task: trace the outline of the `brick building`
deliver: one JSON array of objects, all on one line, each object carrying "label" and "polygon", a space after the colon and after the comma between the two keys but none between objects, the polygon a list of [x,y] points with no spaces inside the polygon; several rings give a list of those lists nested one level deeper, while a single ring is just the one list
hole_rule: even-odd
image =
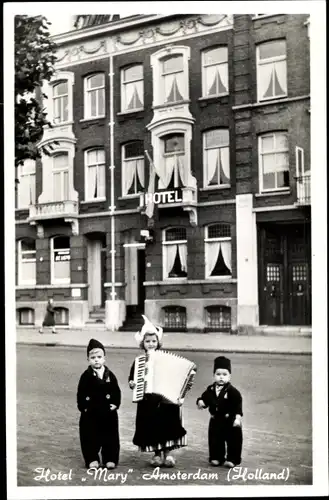
[{"label": "brick building", "polygon": [[234,331],[240,326],[279,325],[311,325],[310,157],[310,73],[308,15],[256,15],[139,15],[122,18],[118,16],[78,16],[72,31],[54,37],[58,45],[56,76],[42,89],[49,96],[45,103],[53,128],[45,130],[40,146],[52,145],[52,154],[35,163],[29,162],[19,169],[16,218],[17,260],[17,324],[41,325],[47,299],[53,297],[58,310],[57,322],[75,327],[103,321],[108,328],[137,328],[141,312],[167,329],[195,331]]}]

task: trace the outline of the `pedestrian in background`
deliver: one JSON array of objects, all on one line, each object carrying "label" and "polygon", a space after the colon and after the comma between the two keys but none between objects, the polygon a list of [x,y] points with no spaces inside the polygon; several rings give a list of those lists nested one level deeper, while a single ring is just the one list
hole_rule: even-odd
[{"label": "pedestrian in background", "polygon": [[[163,465],[167,467],[174,467],[175,463],[175,459],[170,453],[172,450],[186,446],[186,431],[182,424],[182,415],[181,405],[183,400],[180,401],[180,405],[168,403],[161,396],[154,394],[145,394],[142,400],[138,401],[133,442],[138,447],[141,452],[153,452],[154,454],[150,464],[155,467]],[[154,325],[143,315],[145,323],[141,331],[136,334],[135,338],[141,349],[146,353],[152,349],[156,350],[161,348],[162,332],[162,328]],[[134,377],[135,367],[135,361],[131,368],[128,382],[131,389],[135,387]]]},{"label": "pedestrian in background", "polygon": [[91,339],[87,348],[87,358],[89,366],[82,374],[79,381],[77,393],[77,404],[78,408],[81,413],[79,423],[79,430],[81,449],[85,462],[86,468],[98,468],[101,462],[107,469],[113,469],[117,466],[119,459],[120,446],[118,412],[121,402],[121,393],[116,376],[105,364],[105,348],[98,340]]},{"label": "pedestrian in background", "polygon": [[46,312],[42,325],[42,326],[39,331],[39,333],[43,333],[43,328],[46,327],[51,327],[52,329],[52,333],[54,334],[58,332],[56,332],[55,323],[55,312],[56,312],[53,306],[53,300],[51,297],[48,301]]},{"label": "pedestrian in background", "polygon": [[208,436],[209,462],[214,466],[218,466],[222,465],[231,468],[241,463],[241,457],[243,437],[242,430],[242,397],[240,392],[230,383],[231,375],[231,361],[223,355],[214,359],[214,381],[197,400],[197,405],[199,409],[208,408],[211,416],[209,421]]}]

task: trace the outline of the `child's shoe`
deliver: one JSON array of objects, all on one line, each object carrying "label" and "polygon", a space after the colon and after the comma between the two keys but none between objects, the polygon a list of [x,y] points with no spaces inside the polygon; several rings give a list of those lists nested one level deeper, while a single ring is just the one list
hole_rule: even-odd
[{"label": "child's shoe", "polygon": [[98,461],[94,461],[89,464],[89,468],[99,468],[99,463]]},{"label": "child's shoe", "polygon": [[175,460],[172,456],[168,455],[164,460],[164,465],[167,467],[174,467],[175,465]]},{"label": "child's shoe", "polygon": [[225,461],[224,466],[228,468],[234,468],[235,466],[235,464],[233,462],[229,461]]},{"label": "child's shoe", "polygon": [[154,455],[154,456],[151,461],[151,465],[157,467],[162,465],[162,463],[161,456],[159,455]]},{"label": "child's shoe", "polygon": [[220,464],[221,463],[217,460],[212,460],[211,459],[210,464],[214,466],[219,466]]},{"label": "child's shoe", "polygon": [[116,466],[114,462],[107,462],[106,464],[106,468],[109,469],[114,469]]}]

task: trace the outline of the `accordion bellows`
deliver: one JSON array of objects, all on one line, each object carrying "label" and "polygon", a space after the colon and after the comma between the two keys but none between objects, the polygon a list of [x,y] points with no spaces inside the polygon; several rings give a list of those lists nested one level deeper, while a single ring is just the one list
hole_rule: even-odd
[{"label": "accordion bellows", "polygon": [[135,387],[133,393],[133,403],[142,400],[145,394],[155,394],[161,396],[169,403],[178,404],[178,400],[185,397],[193,384],[197,368],[194,362],[180,356],[164,351],[150,351],[146,354],[135,358],[135,368],[134,377]]}]

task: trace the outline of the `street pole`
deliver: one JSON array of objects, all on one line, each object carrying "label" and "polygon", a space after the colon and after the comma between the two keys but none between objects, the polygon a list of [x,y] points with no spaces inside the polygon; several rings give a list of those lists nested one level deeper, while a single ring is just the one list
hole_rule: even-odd
[{"label": "street pole", "polygon": [[[109,63],[110,69],[109,75],[110,93],[110,144],[110,184],[111,188],[110,193],[110,201],[111,233],[111,248],[110,252],[111,256],[111,290],[112,312],[112,317],[113,319],[114,303],[116,294],[115,289],[115,207],[114,176],[114,171],[115,167],[114,162],[114,113],[113,90],[113,79],[114,75],[113,70],[113,57],[114,56],[110,55]],[[114,322],[113,320],[111,325],[113,333],[115,331]]]}]

